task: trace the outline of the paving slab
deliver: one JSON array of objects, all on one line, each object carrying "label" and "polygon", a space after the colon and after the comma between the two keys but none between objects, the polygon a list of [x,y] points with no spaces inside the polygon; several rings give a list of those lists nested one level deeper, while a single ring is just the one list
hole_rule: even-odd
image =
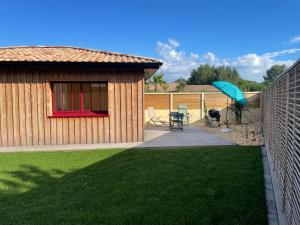
[{"label": "paving slab", "polygon": [[126,149],[133,148],[161,147],[180,147],[203,146],[230,145],[235,145],[235,143],[227,140],[222,137],[218,135],[202,129],[199,127],[185,126],[183,131],[179,130],[174,131],[170,131],[168,127],[146,127],[145,132],[145,142],[112,143],[96,144],[79,144],[57,145],[47,145],[25,146],[0,147],[0,152],[15,152],[38,151],[69,151],[91,149],[101,149],[122,148]]},{"label": "paving slab", "polygon": [[185,147],[192,146],[199,146],[222,145],[235,145],[235,143],[231,141],[225,139],[219,135],[210,132],[195,126],[185,126],[183,131],[180,130],[170,131],[168,127],[147,127],[145,131],[145,142],[138,147],[166,147],[187,146]]}]

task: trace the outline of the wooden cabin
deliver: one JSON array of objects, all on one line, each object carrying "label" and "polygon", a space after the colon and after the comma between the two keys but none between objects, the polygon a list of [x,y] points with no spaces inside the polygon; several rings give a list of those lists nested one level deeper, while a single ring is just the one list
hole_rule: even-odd
[{"label": "wooden cabin", "polygon": [[163,63],[152,58],[72,47],[39,47],[6,47],[0,48],[0,146],[48,145],[65,144],[110,143],[144,141],[144,78],[152,75]]}]

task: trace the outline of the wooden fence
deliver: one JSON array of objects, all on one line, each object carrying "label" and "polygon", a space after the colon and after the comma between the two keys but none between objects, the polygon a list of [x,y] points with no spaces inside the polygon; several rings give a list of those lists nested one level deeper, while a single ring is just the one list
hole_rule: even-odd
[{"label": "wooden fence", "polygon": [[[205,92],[201,93],[145,93],[145,104],[144,102],[145,110],[145,117],[146,123],[148,120],[148,113],[147,111],[148,107],[153,107],[158,115],[164,120],[168,121],[168,115],[170,111],[176,111],[180,104],[186,105],[191,116],[190,121],[191,122],[201,121],[205,115],[205,110],[209,109],[214,108],[221,110],[221,119],[227,106],[227,100],[230,105],[231,101],[226,95],[219,92]],[[260,105],[260,92],[246,92],[245,94],[248,100],[250,107],[259,109]],[[222,117],[225,118],[225,116]]]},{"label": "wooden fence", "polygon": [[261,117],[265,143],[266,147],[269,152],[274,163],[276,173],[279,183],[281,189],[283,210],[287,217],[288,224],[293,225],[300,225],[300,60],[288,70],[272,83],[268,87],[262,94],[262,109]]}]

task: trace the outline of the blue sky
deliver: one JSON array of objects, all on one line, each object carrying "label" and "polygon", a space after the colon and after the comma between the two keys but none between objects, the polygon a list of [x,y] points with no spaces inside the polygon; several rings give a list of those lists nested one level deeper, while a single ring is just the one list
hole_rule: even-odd
[{"label": "blue sky", "polygon": [[63,1],[15,1],[1,1],[0,27],[0,46],[29,45],[63,45],[84,47],[161,58],[165,63],[161,70],[170,81],[182,76],[187,77],[191,69],[203,63],[218,65],[227,65],[236,67],[244,78],[261,81],[266,69],[277,63],[291,65],[300,55],[300,30],[299,26],[300,16],[298,12],[300,1],[294,0],[261,0],[235,1],[237,0],[162,1],[88,1]]}]

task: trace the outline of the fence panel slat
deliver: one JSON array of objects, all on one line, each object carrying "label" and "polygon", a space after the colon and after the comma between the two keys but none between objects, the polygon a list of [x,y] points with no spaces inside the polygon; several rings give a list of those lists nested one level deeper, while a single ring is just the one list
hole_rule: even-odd
[{"label": "fence panel slat", "polygon": [[279,186],[281,189],[283,210],[287,217],[288,224],[293,225],[300,224],[300,61],[299,61],[268,86],[268,88],[262,92],[261,99],[261,110],[262,128],[266,147],[269,152],[274,163],[275,172],[279,182]]}]

